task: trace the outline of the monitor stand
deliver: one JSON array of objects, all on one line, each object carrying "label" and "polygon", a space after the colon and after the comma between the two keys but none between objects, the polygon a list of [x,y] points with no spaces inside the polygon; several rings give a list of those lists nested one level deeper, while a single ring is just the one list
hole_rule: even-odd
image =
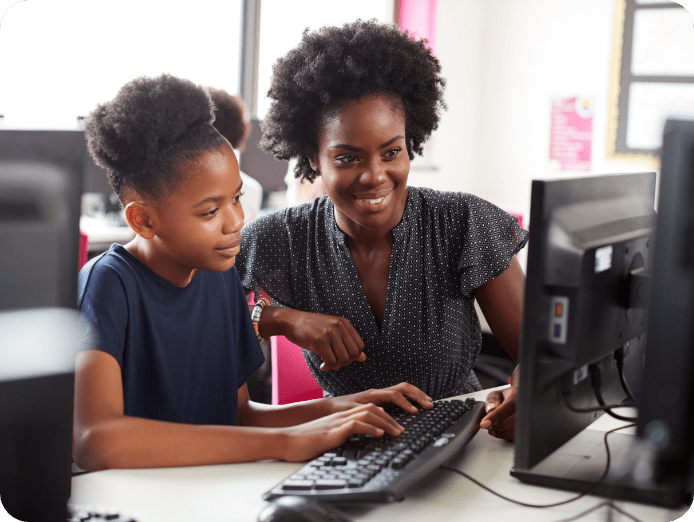
[{"label": "monitor stand", "polygon": [[512,468],[510,474],[525,483],[558,489],[582,492],[587,491],[592,495],[669,507],[679,507],[684,503],[691,502],[676,485],[655,484],[650,481],[635,481],[633,470],[637,463],[634,450],[635,436],[630,434],[612,433],[607,437],[610,451],[610,469],[605,479],[596,485],[606,470],[607,456],[604,440],[606,431],[586,428],[536,465],[529,469]]}]

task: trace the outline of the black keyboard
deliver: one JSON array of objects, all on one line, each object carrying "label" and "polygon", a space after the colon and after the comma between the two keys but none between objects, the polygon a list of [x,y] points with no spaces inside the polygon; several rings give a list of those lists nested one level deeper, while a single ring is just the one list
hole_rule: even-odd
[{"label": "black keyboard", "polygon": [[309,462],[263,495],[265,501],[284,496],[306,496],[330,503],[390,502],[402,499],[407,490],[424,480],[441,465],[447,463],[459,453],[479,429],[480,414],[485,403],[472,399],[435,402],[432,410],[420,410],[418,414],[411,414],[399,408],[395,408],[389,412],[406,430],[398,437],[353,436],[344,445]]},{"label": "black keyboard", "polygon": [[68,513],[67,522],[136,522],[135,520],[112,510],[103,510],[90,507],[68,504]]}]

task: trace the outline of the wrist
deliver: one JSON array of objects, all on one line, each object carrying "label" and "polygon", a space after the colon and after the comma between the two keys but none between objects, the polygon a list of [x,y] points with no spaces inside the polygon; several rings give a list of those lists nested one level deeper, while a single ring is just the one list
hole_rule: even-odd
[{"label": "wrist", "polygon": [[265,298],[261,298],[257,300],[255,305],[252,310],[251,317],[252,321],[258,340],[261,344],[267,343],[267,339],[263,337],[260,331],[259,324],[265,308],[269,304],[269,300]]},{"label": "wrist", "polygon": [[287,329],[291,321],[287,316],[293,311],[286,308],[269,305],[264,308],[260,321],[258,324],[261,335],[266,338],[278,335],[286,335]]},{"label": "wrist", "polygon": [[291,432],[291,428],[281,428],[276,430],[276,438],[274,447],[276,448],[277,454],[274,458],[284,461],[289,461],[292,453],[292,442],[293,436]]},{"label": "wrist", "polygon": [[334,397],[326,397],[317,400],[321,408],[321,416],[325,416],[345,410],[340,406],[338,398]]}]

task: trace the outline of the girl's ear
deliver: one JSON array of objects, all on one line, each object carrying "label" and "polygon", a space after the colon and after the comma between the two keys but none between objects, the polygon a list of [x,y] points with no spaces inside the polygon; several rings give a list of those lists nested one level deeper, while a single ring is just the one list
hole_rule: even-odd
[{"label": "girl's ear", "polygon": [[125,208],[125,216],[128,223],[135,233],[144,239],[150,239],[154,237],[155,233],[153,219],[154,218],[152,210],[144,203],[136,201],[131,201]]}]

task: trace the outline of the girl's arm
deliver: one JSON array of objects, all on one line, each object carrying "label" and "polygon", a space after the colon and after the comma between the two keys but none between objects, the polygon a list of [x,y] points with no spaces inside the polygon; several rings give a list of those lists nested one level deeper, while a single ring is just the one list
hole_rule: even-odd
[{"label": "girl's arm", "polygon": [[[293,461],[306,460],[342,444],[353,434],[368,434],[380,436],[386,433],[397,437],[403,429],[377,405],[369,404],[327,416],[303,425],[290,428],[275,428],[244,426],[206,426],[158,421],[124,415],[122,379],[119,363],[110,355],[96,350],[88,350],[78,355],[76,371],[73,440],[73,456],[76,464],[83,469],[170,467],[242,462],[276,458]],[[239,402],[247,403],[247,392],[244,384],[240,391]]]},{"label": "girl's arm", "polygon": [[239,425],[250,426],[275,427],[287,427],[309,422],[339,412],[347,411],[367,404],[384,405],[396,405],[414,414],[418,412],[417,407],[413,405],[411,401],[416,402],[426,409],[433,408],[432,399],[419,389],[407,383],[402,383],[388,388],[370,390],[346,396],[317,399],[279,406],[272,406],[250,401],[245,385],[239,391]]}]

